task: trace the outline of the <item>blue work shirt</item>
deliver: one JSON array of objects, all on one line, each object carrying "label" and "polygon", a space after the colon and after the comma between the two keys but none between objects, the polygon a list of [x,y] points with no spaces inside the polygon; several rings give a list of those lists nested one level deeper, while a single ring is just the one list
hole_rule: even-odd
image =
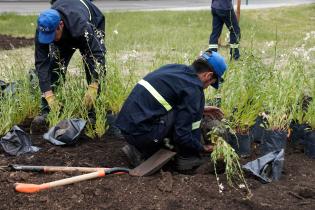
[{"label": "blue work shirt", "polygon": [[[175,112],[174,135],[173,140],[175,144],[183,148],[199,152],[203,150],[203,147],[200,142],[201,134],[199,126],[197,128],[193,128],[196,123],[201,120],[203,114],[205,102],[203,87],[203,84],[197,75],[194,68],[190,66],[178,64],[170,64],[161,67],[143,78],[147,82],[165,99]],[[166,115],[168,111],[166,109],[144,86],[137,84],[132,91],[125,102],[116,120],[116,126],[129,135],[142,135],[148,133],[153,129],[153,125],[161,116]]]},{"label": "blue work shirt", "polygon": [[212,0],[211,8],[223,10],[232,10],[233,8],[232,0]]}]

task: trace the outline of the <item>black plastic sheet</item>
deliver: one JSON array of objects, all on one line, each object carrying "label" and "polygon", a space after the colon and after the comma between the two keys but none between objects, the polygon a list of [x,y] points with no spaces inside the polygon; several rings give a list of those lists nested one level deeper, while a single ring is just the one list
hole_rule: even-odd
[{"label": "black plastic sheet", "polygon": [[50,128],[48,132],[43,135],[44,139],[49,141],[50,142],[55,145],[73,145],[78,142],[77,141],[86,124],[86,121],[82,119],[67,119],[69,120],[64,120],[59,123],[55,126],[51,128]]},{"label": "black plastic sheet", "polygon": [[30,136],[17,126],[14,126],[6,135],[2,137],[0,143],[4,151],[9,154],[12,155],[16,156],[27,153],[33,153],[39,151],[40,147],[32,146],[32,142]]},{"label": "black plastic sheet", "polygon": [[243,166],[243,170],[244,169],[250,172],[257,177],[264,183],[270,183],[271,181],[275,181],[279,180],[282,174],[284,162],[284,149],[279,150],[281,151],[277,151],[271,152],[253,161],[249,162]]}]

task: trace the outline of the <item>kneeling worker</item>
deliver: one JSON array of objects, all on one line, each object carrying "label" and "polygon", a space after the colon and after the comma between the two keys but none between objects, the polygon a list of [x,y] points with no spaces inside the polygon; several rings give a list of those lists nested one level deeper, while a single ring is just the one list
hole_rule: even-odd
[{"label": "kneeling worker", "polygon": [[171,64],[163,66],[144,77],[134,88],[125,102],[116,120],[116,126],[120,129],[128,144],[122,149],[130,161],[133,166],[137,166],[143,161],[152,155],[165,145],[165,138],[170,139],[170,143],[174,146],[178,155],[175,161],[178,170],[190,170],[199,166],[204,162],[200,156],[200,152],[211,152],[212,147],[208,145],[203,145],[200,143],[201,135],[200,124],[204,111],[220,118],[223,114],[220,109],[213,107],[205,107],[205,102],[204,89],[211,85],[216,89],[219,87],[219,83],[223,81],[222,77],[227,68],[226,62],[222,56],[216,52],[205,52],[193,62],[191,66],[176,64]]}]

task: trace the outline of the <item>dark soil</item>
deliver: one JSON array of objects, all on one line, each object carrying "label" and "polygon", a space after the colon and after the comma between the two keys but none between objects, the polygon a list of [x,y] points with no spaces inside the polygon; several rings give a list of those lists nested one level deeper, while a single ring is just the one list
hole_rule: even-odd
[{"label": "dark soil", "polygon": [[[202,166],[195,175],[185,175],[170,171],[163,171],[149,177],[131,177],[127,175],[110,175],[103,178],[87,181],[44,191],[34,194],[26,194],[16,193],[13,189],[13,184],[19,182],[39,184],[73,176],[67,173],[57,173],[47,174],[6,171],[0,172],[0,209],[293,209],[315,209],[315,161],[305,156],[301,151],[288,150],[285,159],[285,169],[280,181],[267,184],[262,184],[250,176],[247,180],[253,194],[251,200],[245,200],[237,190],[227,187],[223,174],[219,176],[225,188],[223,193],[219,193],[216,178],[213,174],[213,170],[209,164]],[[0,152],[0,165],[17,164],[39,165],[105,167],[121,166],[125,167],[129,166],[119,149],[124,145],[123,139],[115,139],[108,137],[98,140],[91,140],[85,137],[74,147],[56,147],[45,141],[41,135],[32,135],[33,144],[42,148],[40,152],[33,154],[28,154],[17,157],[7,156],[4,152]],[[23,128],[28,132],[28,128]]]},{"label": "dark soil", "polygon": [[0,50],[9,50],[18,48],[23,47],[29,46],[34,44],[34,38],[16,37],[15,37],[8,35],[4,35],[0,34]]}]

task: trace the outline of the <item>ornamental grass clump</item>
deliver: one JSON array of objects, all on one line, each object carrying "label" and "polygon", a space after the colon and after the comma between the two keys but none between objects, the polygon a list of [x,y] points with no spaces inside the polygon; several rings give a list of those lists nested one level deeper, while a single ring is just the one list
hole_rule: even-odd
[{"label": "ornamental grass clump", "polygon": [[254,56],[252,52],[243,52],[243,60],[239,62],[232,62],[227,73],[225,81],[222,86],[221,92],[222,100],[222,110],[224,111],[226,119],[228,119],[232,128],[238,133],[243,134],[247,134],[250,127],[254,124],[257,117],[262,110],[263,101],[261,98],[261,91],[265,81],[268,76],[268,70],[266,66],[262,63],[260,58]]},{"label": "ornamental grass clump", "polygon": [[0,136],[3,135],[10,130],[12,126],[21,123],[26,119],[35,117],[39,111],[39,107],[37,103],[34,103],[34,101],[39,101],[40,97],[40,92],[33,89],[39,86],[36,81],[31,84],[29,77],[30,75],[26,70],[27,66],[17,57],[12,58],[12,64],[0,63],[0,69],[4,71],[1,72],[1,78],[7,80],[4,82],[10,83],[11,88],[9,88],[10,90],[5,93],[1,93],[0,98]]}]

